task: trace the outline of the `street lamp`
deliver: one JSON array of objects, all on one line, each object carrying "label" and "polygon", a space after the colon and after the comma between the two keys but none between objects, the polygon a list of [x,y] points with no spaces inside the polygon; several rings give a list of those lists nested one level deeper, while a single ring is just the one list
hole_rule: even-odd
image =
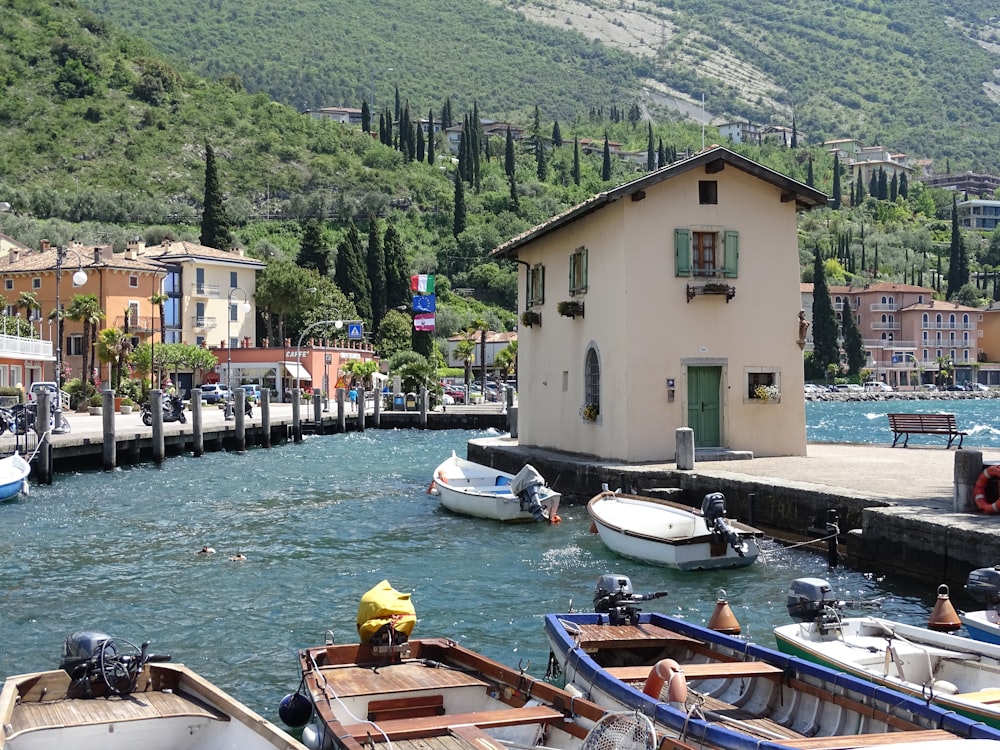
[{"label": "street lamp", "polygon": [[70,248],[56,246],[55,310],[56,318],[56,333],[57,337],[55,354],[56,358],[55,366],[56,370],[54,380],[57,386],[57,392],[55,396],[55,408],[53,428],[53,433],[62,434],[62,417],[61,404],[62,385],[61,381],[62,367],[62,313],[60,295],[60,283],[63,264],[67,252],[71,252],[76,256],[78,263],[78,268],[72,277],[73,287],[80,287],[87,283],[88,277],[82,268],[82,258],[78,252]]},{"label": "street lamp", "polygon": [[246,291],[239,287],[234,287],[228,292],[227,327],[227,380],[231,398],[233,394],[233,387],[231,369],[231,353],[232,345],[231,326],[235,313],[233,306],[233,294],[238,291],[243,294],[243,303],[239,309],[244,315],[250,311],[251,307],[248,301]]}]

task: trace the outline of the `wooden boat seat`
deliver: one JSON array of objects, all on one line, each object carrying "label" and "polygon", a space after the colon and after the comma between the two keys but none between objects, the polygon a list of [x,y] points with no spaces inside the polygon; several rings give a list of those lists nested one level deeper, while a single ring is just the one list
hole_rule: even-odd
[{"label": "wooden boat seat", "polygon": [[366,740],[369,734],[375,737],[383,733],[387,735],[391,741],[413,739],[424,736],[447,734],[449,730],[459,726],[468,725],[484,728],[557,721],[564,719],[560,712],[545,706],[525,706],[527,707],[479,711],[461,714],[451,714],[403,719],[394,719],[378,722],[377,728],[370,723],[346,725],[344,736],[350,736],[359,741]]},{"label": "wooden boat seat", "polygon": [[652,624],[645,624],[641,626],[623,625],[619,626],[598,624],[581,624],[577,626],[580,632],[580,644],[582,649],[589,653],[605,648],[618,649],[664,646],[671,644],[700,644],[700,641]]},{"label": "wooden boat seat", "polygon": [[[734,661],[691,664],[681,664],[681,669],[687,680],[752,677],[775,677],[783,674],[783,670],[767,663],[756,661]],[[644,681],[650,672],[651,666],[606,667],[605,671],[617,679],[627,682],[637,682]]]},{"label": "wooden boat seat", "polygon": [[952,697],[959,699],[984,704],[993,704],[1000,703],[1000,687],[990,687],[977,691],[958,694]]},{"label": "wooden boat seat", "polygon": [[420,695],[411,697],[369,701],[367,719],[374,722],[381,722],[389,720],[441,715],[445,713],[444,698],[440,693],[430,695]]},{"label": "wooden boat seat", "polygon": [[461,726],[453,727],[448,731],[450,735],[462,741],[475,750],[507,750],[507,746],[498,740],[492,737],[480,728],[473,725],[465,725]]},{"label": "wooden boat seat", "polygon": [[781,744],[801,750],[845,750],[849,748],[878,746],[927,741],[934,741],[955,740],[957,736],[943,729],[935,729],[852,735],[842,735],[823,737],[806,738],[799,740],[781,740]]}]

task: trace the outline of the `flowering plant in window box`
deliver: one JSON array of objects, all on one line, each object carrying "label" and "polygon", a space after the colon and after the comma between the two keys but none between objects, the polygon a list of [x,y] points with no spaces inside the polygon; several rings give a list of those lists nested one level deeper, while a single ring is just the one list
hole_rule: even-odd
[{"label": "flowering plant in window box", "polygon": [[584,317],[584,301],[572,300],[558,302],[556,308],[558,313],[562,316],[574,318],[578,316]]},{"label": "flowering plant in window box", "polygon": [[589,403],[581,408],[581,415],[585,421],[595,422],[600,412],[599,404]]},{"label": "flowering plant in window box", "polygon": [[541,315],[539,312],[532,310],[525,310],[520,317],[521,324],[527,327],[531,327],[535,325],[541,325]]},{"label": "flowering plant in window box", "polygon": [[776,385],[757,385],[754,389],[753,393],[755,398],[765,402],[773,401],[774,403],[780,402],[780,388]]}]

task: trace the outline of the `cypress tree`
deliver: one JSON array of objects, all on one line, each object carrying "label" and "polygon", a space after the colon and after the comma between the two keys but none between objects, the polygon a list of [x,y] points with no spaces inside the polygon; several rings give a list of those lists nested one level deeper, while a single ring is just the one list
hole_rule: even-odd
[{"label": "cypress tree", "polygon": [[814,178],[813,161],[811,157],[810,157],[807,163],[807,171],[806,184],[810,187],[815,187]]},{"label": "cypress tree", "polygon": [[536,173],[539,181],[545,181],[547,174],[547,165],[545,153],[545,150],[540,140],[536,142]]},{"label": "cypress tree", "polygon": [[363,99],[361,111],[362,129],[365,133],[369,133],[371,130],[371,114],[370,109],[366,100]]},{"label": "cypress tree", "polygon": [[964,241],[959,228],[957,209],[957,195],[953,195],[953,199],[951,223],[951,240],[949,254],[949,267],[946,297],[950,301],[969,280],[969,273],[968,258],[965,249]]},{"label": "cypress tree", "polygon": [[387,311],[387,298],[386,265],[377,217],[372,213],[369,217],[369,225],[368,244],[366,260],[367,272],[371,289],[372,331],[377,334],[379,324]]},{"label": "cypress tree", "polygon": [[887,175],[884,169],[879,169],[878,188],[878,198],[881,200],[888,200],[888,194]]},{"label": "cypress tree", "polygon": [[519,199],[515,174],[508,175],[511,210],[516,213],[519,211]]},{"label": "cypress tree", "polygon": [[457,171],[459,178],[468,182],[469,167],[468,146],[468,139],[467,116],[463,123],[463,128],[460,135]]},{"label": "cypress tree", "polygon": [[336,284],[345,295],[354,294],[355,308],[362,319],[370,322],[372,318],[371,297],[371,287],[366,272],[363,252],[357,227],[350,221],[346,236],[338,244],[334,278]]},{"label": "cypress tree", "polygon": [[435,139],[435,133],[434,124],[433,109],[430,109],[428,117],[427,146],[427,163],[433,166],[435,159],[434,147]]},{"label": "cypress tree", "polygon": [[647,171],[653,171],[655,167],[655,155],[653,131],[651,121],[648,125],[647,152]]},{"label": "cypress tree", "polygon": [[398,122],[401,118],[401,102],[398,84],[395,87],[395,99],[394,114],[393,121]]},{"label": "cypress tree", "polygon": [[663,143],[662,138],[660,138],[658,142],[657,163],[657,168],[663,168],[667,163],[667,159],[666,154]]},{"label": "cypress tree", "polygon": [[387,143],[386,138],[386,130],[384,113],[380,112],[379,117],[379,142],[384,145]]},{"label": "cypress tree", "polygon": [[815,363],[824,371],[831,364],[839,364],[838,326],[835,313],[826,280],[822,252],[817,247],[814,254],[814,268],[813,281],[814,285],[812,314]]},{"label": "cypress tree", "polygon": [[540,138],[541,131],[540,130],[540,114],[538,105],[536,104],[534,108],[534,117],[532,127],[532,135],[536,142],[537,143]]},{"label": "cypress tree", "polygon": [[562,146],[563,142],[559,125],[558,121],[554,121],[552,133],[552,142],[554,147],[558,148]]},{"label": "cypress tree", "polygon": [[574,137],[574,152],[573,159],[572,176],[574,184],[578,186],[581,184],[581,177],[580,156],[579,152],[578,139]]},{"label": "cypress tree", "polygon": [[611,168],[611,163],[610,148],[607,133],[605,133],[603,155],[603,159],[601,179],[606,182],[611,180],[612,173]]},{"label": "cypress tree", "polygon": [[791,143],[791,148],[795,149],[798,145],[796,119],[793,114],[792,126]]},{"label": "cypress tree", "polygon": [[889,199],[894,202],[895,202],[898,196],[898,184],[897,175],[893,173],[889,188]]},{"label": "cypress tree", "polygon": [[296,262],[300,267],[315,269],[320,275],[325,276],[329,274],[329,249],[324,245],[321,220],[311,219],[305,223],[302,240]]},{"label": "cypress tree", "polygon": [[505,156],[505,174],[509,177],[514,175],[516,167],[514,144],[511,130],[509,124],[506,129]]},{"label": "cypress tree", "polygon": [[845,298],[843,305],[841,327],[849,374],[856,377],[867,362],[867,357],[863,341],[851,308],[850,301]]},{"label": "cypress tree", "polygon": [[908,198],[908,180],[907,175],[904,171],[900,176],[899,185],[899,195],[905,199]]},{"label": "cypress tree", "polygon": [[388,310],[410,302],[410,287],[407,260],[402,239],[394,222],[388,221],[383,239],[383,251],[385,262],[386,286],[386,306]]},{"label": "cypress tree", "polygon": [[466,209],[464,191],[464,182],[457,174],[454,181],[454,212],[453,235],[457,238],[464,230],[466,226]]},{"label": "cypress tree", "polygon": [[841,207],[841,188],[840,169],[839,158],[835,152],[834,156],[833,171],[832,202],[832,209],[838,209]]},{"label": "cypress tree", "polygon": [[862,170],[858,170],[857,183],[857,190],[856,205],[860,205],[864,201],[866,194],[866,188],[864,180],[864,176]]},{"label": "cypress tree", "polygon": [[224,250],[230,249],[231,244],[229,221],[224,208],[221,191],[219,186],[213,147],[206,142],[204,197],[204,207],[201,227],[200,244],[204,246]]},{"label": "cypress tree", "polygon": [[474,138],[470,141],[470,154],[472,157],[472,184],[477,195],[481,188],[481,169],[480,157],[482,149],[483,136],[482,135],[482,125],[478,111],[478,103],[474,101],[473,111],[470,119]]},{"label": "cypress tree", "polygon": [[423,127],[418,124],[416,128],[416,160],[419,162],[423,162],[425,158],[425,148]]},{"label": "cypress tree", "polygon": [[446,99],[442,108],[441,125],[443,131],[451,127],[453,123],[452,111],[450,97]]}]

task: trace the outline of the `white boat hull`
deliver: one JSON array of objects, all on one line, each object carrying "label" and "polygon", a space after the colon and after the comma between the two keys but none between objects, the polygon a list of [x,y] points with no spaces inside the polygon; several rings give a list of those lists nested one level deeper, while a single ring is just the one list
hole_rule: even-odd
[{"label": "white boat hull", "polygon": [[22,494],[27,494],[28,490],[27,479],[31,469],[30,464],[17,452],[0,460],[0,502],[12,499]]},{"label": "white boat hull", "polygon": [[701,570],[750,566],[758,557],[759,549],[755,541],[764,533],[736,521],[729,523],[746,543],[746,548],[742,555],[723,539],[712,533],[703,516],[687,508],[656,499],[611,493],[602,493],[588,502],[588,510],[602,541],[607,547],[620,556],[653,564],[685,570]]},{"label": "white boat hull", "polygon": [[840,618],[836,624],[794,623],[777,627],[774,632],[780,650],[925,699],[929,697],[932,703],[995,728],[1000,728],[1000,646],[874,617]]},{"label": "white boat hull", "polygon": [[969,634],[975,640],[1000,645],[1000,615],[995,609],[959,613],[959,617]]},{"label": "white boat hull", "polygon": [[[429,493],[437,495],[442,506],[452,512],[468,516],[505,522],[532,522],[536,520],[532,513],[521,509],[521,501],[510,489],[514,475],[459,458],[453,453],[451,457],[438,466]],[[547,486],[540,491],[540,502],[548,521],[556,519],[561,495]]]}]

